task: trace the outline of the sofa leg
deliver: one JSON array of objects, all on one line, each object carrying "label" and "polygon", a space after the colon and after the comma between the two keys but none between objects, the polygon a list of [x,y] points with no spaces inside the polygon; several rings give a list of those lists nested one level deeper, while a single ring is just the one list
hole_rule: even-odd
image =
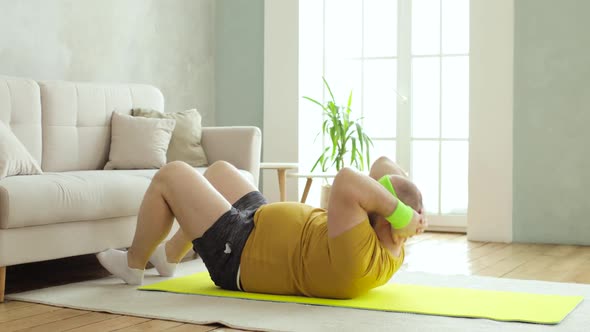
[{"label": "sofa leg", "polygon": [[6,271],[6,267],[0,267],[0,303],[3,303],[4,301],[5,283]]}]

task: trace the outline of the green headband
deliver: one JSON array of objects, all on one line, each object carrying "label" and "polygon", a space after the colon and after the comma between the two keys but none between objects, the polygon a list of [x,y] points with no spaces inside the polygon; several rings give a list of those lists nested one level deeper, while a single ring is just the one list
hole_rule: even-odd
[{"label": "green headband", "polygon": [[392,225],[394,229],[399,229],[403,228],[408,225],[411,221],[414,213],[413,209],[405,204],[399,199],[391,182],[390,175],[385,175],[377,181],[386,188],[392,195],[398,199],[398,203],[396,208],[392,214],[385,219]]},{"label": "green headband", "polygon": [[398,198],[398,197],[391,181],[390,176],[391,175],[385,175],[379,179],[378,182],[386,188],[394,197]]}]

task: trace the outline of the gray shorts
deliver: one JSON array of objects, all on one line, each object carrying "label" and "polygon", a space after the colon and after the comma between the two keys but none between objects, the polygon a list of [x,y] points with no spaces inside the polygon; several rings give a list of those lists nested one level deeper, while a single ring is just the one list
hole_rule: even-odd
[{"label": "gray shorts", "polygon": [[205,232],[201,238],[197,238],[192,241],[194,250],[200,255],[204,262],[214,283],[221,288],[229,290],[241,290],[239,283],[239,270],[242,251],[251,232],[254,226],[253,220],[255,212],[263,205],[268,203],[259,191],[254,191],[245,195],[235,202],[230,210],[225,213]]}]

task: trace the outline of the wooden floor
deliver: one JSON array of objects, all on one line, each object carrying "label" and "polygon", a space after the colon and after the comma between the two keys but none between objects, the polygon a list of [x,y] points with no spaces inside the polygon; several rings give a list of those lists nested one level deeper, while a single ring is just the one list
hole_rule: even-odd
[{"label": "wooden floor", "polygon": [[[464,234],[427,233],[409,240],[406,246],[406,260],[401,270],[429,272],[440,274],[457,274],[490,276],[504,278],[529,279],[590,284],[590,246],[570,246],[527,244],[504,244],[467,241]],[[32,331],[165,331],[171,332],[190,331],[238,331],[217,325],[200,326],[175,322],[61,308],[15,301],[0,304],[0,331],[4,332],[25,330]],[[90,255],[52,261],[15,266],[7,268],[7,293],[11,293],[102,277],[108,275],[98,264],[94,256]]]}]

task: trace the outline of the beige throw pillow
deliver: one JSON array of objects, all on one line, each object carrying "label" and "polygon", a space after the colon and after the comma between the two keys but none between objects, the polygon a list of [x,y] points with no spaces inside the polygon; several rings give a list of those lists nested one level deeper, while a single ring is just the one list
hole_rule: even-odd
[{"label": "beige throw pillow", "polygon": [[111,143],[109,159],[104,169],[108,170],[113,169],[147,169],[160,168],[166,164],[166,153],[171,137],[172,132],[175,126],[175,120],[171,119],[155,119],[135,117],[117,112],[112,113],[111,130]]},{"label": "beige throw pillow", "polygon": [[171,113],[164,113],[153,110],[145,109],[133,109],[132,115],[150,118],[159,118],[172,119],[176,120],[176,125],[168,148],[167,157],[168,162],[179,160],[187,163],[194,167],[204,166],[208,164],[206,155],[201,145],[202,130],[201,125],[201,117],[196,109]]},{"label": "beige throw pillow", "polygon": [[6,177],[16,175],[33,175],[42,174],[41,168],[25,147],[9,128],[0,120],[0,180]]}]

